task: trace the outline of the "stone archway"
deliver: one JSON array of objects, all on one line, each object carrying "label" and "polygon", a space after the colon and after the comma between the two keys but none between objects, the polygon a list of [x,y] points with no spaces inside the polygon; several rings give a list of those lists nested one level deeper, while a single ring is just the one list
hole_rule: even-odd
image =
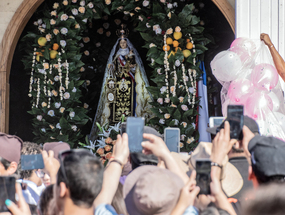
[{"label": "stone archway", "polygon": [[[44,0],[24,0],[18,8],[8,26],[3,37],[0,48],[0,132],[9,133],[9,91],[10,93],[9,81],[11,65],[16,45],[17,45],[20,36],[27,23],[33,14],[40,5]],[[227,0],[212,0],[223,14],[227,20],[233,32],[235,33],[235,12]]]}]

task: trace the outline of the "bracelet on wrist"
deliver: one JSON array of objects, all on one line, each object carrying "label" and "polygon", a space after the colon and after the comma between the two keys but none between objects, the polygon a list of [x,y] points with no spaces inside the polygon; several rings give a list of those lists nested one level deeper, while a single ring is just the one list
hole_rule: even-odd
[{"label": "bracelet on wrist", "polygon": [[122,167],[123,167],[123,163],[118,160],[114,159],[110,161],[110,165],[112,162],[117,163]]},{"label": "bracelet on wrist", "polygon": [[219,164],[215,162],[211,162],[211,166],[216,166],[222,169],[222,165]]}]

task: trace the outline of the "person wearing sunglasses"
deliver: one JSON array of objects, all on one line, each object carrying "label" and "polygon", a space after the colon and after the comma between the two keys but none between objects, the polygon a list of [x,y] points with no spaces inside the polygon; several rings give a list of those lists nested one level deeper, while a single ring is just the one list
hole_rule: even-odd
[{"label": "person wearing sunglasses", "polygon": [[40,169],[35,171],[36,175],[40,178],[45,187],[49,186],[51,183],[50,177],[46,170],[44,169]]}]

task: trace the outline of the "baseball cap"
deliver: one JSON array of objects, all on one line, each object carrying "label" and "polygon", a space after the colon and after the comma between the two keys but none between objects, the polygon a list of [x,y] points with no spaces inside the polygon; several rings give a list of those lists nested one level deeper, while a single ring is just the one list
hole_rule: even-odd
[{"label": "baseball cap", "polygon": [[[259,127],[255,120],[247,116],[244,116],[244,125],[248,127],[251,131],[251,132],[255,133],[259,133]],[[212,134],[215,135],[217,134],[217,130],[223,129],[224,127],[224,123],[225,121],[219,126],[210,127],[206,129],[207,132]]]},{"label": "baseball cap", "polygon": [[58,161],[60,159],[58,158],[59,152],[63,151],[70,150],[70,145],[68,143],[62,142],[48,142],[43,145],[43,150],[47,151],[47,152],[51,150],[52,151],[54,152],[54,159],[55,157]]},{"label": "baseball cap", "polygon": [[14,135],[11,135],[0,132],[0,156],[10,162],[14,162],[19,163],[20,159],[23,142],[20,138]]},{"label": "baseball cap", "polygon": [[251,154],[251,161],[253,170],[255,174],[258,178],[275,176],[280,175],[285,176],[285,142],[282,141],[274,137],[269,137],[261,136],[257,135],[251,139],[249,143],[248,148]]}]

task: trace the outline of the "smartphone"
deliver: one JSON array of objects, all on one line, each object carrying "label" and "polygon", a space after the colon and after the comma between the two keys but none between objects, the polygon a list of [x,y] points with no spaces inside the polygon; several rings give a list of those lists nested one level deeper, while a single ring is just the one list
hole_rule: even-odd
[{"label": "smartphone", "polygon": [[179,147],[180,139],[180,130],[179,128],[175,128],[167,127],[169,128],[165,128],[164,133],[164,140],[167,146],[170,151],[180,153],[180,145]]},{"label": "smartphone", "polygon": [[128,116],[127,121],[126,131],[128,135],[129,146],[130,152],[142,152],[142,148],[141,144],[143,140],[143,133],[144,129],[145,119],[141,117],[129,117]]},{"label": "smartphone", "polygon": [[122,136],[125,132],[126,134],[126,122],[123,122],[121,125],[121,134]]},{"label": "smartphone", "polygon": [[220,126],[225,119],[225,117],[219,116],[215,117],[210,117],[209,120],[209,127]]},{"label": "smartphone", "polygon": [[9,212],[9,211],[5,204],[6,199],[8,199],[14,202],[15,204],[15,177],[7,176],[0,176],[0,212]]},{"label": "smartphone", "polygon": [[21,169],[24,170],[29,170],[40,169],[44,169],[44,163],[43,161],[42,154],[36,154],[32,155],[21,155]]},{"label": "smartphone", "polygon": [[200,189],[200,190],[199,194],[204,194],[206,195],[211,194],[210,186],[211,178],[211,160],[209,159],[197,159],[196,162],[196,182],[198,187],[199,185]]},{"label": "smartphone", "polygon": [[244,109],[243,105],[228,105],[227,110],[227,121],[229,122],[230,126],[230,138],[233,139],[237,139],[241,140],[242,138],[242,130],[244,122],[243,121],[244,113]]}]

